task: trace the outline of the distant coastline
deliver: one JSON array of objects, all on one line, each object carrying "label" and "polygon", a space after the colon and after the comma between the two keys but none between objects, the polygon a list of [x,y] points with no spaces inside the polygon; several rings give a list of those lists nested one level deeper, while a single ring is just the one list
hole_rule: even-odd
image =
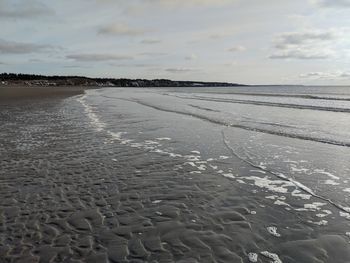
[{"label": "distant coastline", "polygon": [[243,84],[223,82],[212,82],[190,81],[177,81],[165,79],[155,79],[151,80],[143,79],[111,78],[92,78],[81,76],[50,76],[26,74],[2,73],[0,76],[0,87],[7,86],[37,87],[66,86],[93,87],[219,87],[248,86]]}]

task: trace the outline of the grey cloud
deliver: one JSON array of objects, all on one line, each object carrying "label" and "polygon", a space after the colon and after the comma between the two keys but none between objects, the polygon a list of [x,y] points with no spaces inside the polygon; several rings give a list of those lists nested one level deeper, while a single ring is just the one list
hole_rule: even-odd
[{"label": "grey cloud", "polygon": [[288,58],[301,59],[307,60],[310,59],[325,59],[331,56],[331,53],[329,53],[326,51],[318,51],[318,52],[307,50],[285,50],[287,51],[278,52],[269,56],[269,58],[274,59],[290,59]]},{"label": "grey cloud", "polygon": [[131,28],[131,27],[125,24],[119,23],[115,24],[107,25],[101,27],[98,31],[99,34],[112,35],[116,35],[133,36],[145,34],[146,30],[142,29]]},{"label": "grey cloud", "polygon": [[318,5],[322,7],[326,7],[341,8],[349,8],[350,6],[350,0],[314,0],[314,2]]},{"label": "grey cloud", "polygon": [[154,57],[169,55],[167,53],[161,52],[143,52],[138,54],[141,56]]},{"label": "grey cloud", "polygon": [[337,80],[346,79],[350,79],[350,72],[348,71],[334,71],[332,72],[309,72],[304,74],[300,74],[299,76],[300,78],[309,79],[320,79]]},{"label": "grey cloud", "polygon": [[140,42],[143,44],[154,44],[161,43],[161,40],[157,39],[145,39]]},{"label": "grey cloud", "polygon": [[222,32],[220,33],[213,33],[208,36],[209,39],[215,40],[224,38],[230,36],[231,34],[227,32]]},{"label": "grey cloud", "polygon": [[72,69],[77,68],[91,68],[87,66],[75,65],[66,65],[62,67],[65,68],[74,68]]},{"label": "grey cloud", "polygon": [[173,7],[176,6],[190,6],[207,5],[211,5],[215,6],[224,4],[231,3],[234,1],[232,0],[147,0],[144,2],[153,3],[160,4],[160,5]]},{"label": "grey cloud", "polygon": [[196,54],[192,54],[190,55],[185,57],[186,60],[196,60],[198,58]]},{"label": "grey cloud", "polygon": [[330,57],[334,53],[331,45],[338,37],[336,33],[332,31],[310,31],[306,32],[298,32],[286,33],[279,35],[275,41],[275,47],[276,51],[269,58],[276,59],[286,59],[290,58],[299,59],[324,59]]},{"label": "grey cloud", "polygon": [[164,70],[171,73],[186,73],[196,71],[196,69],[186,68],[168,68]]},{"label": "grey cloud", "polygon": [[340,77],[345,78],[350,78],[350,72],[344,72],[340,74]]},{"label": "grey cloud", "polygon": [[26,18],[34,18],[42,16],[46,16],[54,14],[54,11],[44,4],[34,0],[23,0],[19,1],[5,0],[0,0],[0,19],[3,18],[17,18],[21,19]]},{"label": "grey cloud", "polygon": [[336,38],[336,36],[334,32],[328,31],[324,32],[297,32],[287,33],[280,35],[278,40],[276,41],[278,42],[276,46],[277,48],[281,48],[282,49],[289,45],[296,45],[303,44],[307,42],[316,41],[325,41],[332,40]]},{"label": "grey cloud", "polygon": [[39,59],[34,59],[36,58],[32,59],[29,59],[28,62],[37,63],[43,62],[43,60]]},{"label": "grey cloud", "polygon": [[122,55],[108,54],[74,54],[72,55],[67,55],[66,58],[81,62],[92,62],[105,61],[124,60],[129,60],[134,58],[131,56]]},{"label": "grey cloud", "polygon": [[243,46],[236,46],[229,48],[228,51],[231,52],[241,52],[246,50],[247,49]]},{"label": "grey cloud", "polygon": [[119,67],[132,67],[143,68],[154,67],[157,65],[151,64],[118,64],[112,63],[109,65]]},{"label": "grey cloud", "polygon": [[24,54],[41,52],[50,50],[55,49],[51,46],[49,45],[42,45],[30,43],[23,43],[12,41],[8,41],[1,39],[0,40],[0,53],[7,54]]}]

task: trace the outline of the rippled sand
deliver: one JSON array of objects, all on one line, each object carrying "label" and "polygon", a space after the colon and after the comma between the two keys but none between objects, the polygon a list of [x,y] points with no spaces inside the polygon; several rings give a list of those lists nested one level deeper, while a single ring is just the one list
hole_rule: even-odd
[{"label": "rippled sand", "polygon": [[[91,121],[83,107],[75,98],[63,99],[56,98],[0,104],[1,129],[0,134],[0,206],[1,210],[0,253],[0,262],[200,262],[285,262],[290,263],[315,262],[343,263],[350,262],[350,246],[343,230],[349,227],[347,222],[336,221],[323,228],[314,223],[314,211],[297,213],[275,204],[278,197],[265,198],[266,192],[258,193],[254,187],[248,184],[237,184],[228,176],[218,176],[209,170],[198,172],[198,166],[184,165],[188,160],[180,156],[172,157],[114,141],[110,135],[91,128]],[[251,168],[238,159],[221,159],[213,161],[212,165],[224,168],[235,166],[242,176],[251,175]],[[320,207],[319,200],[315,199],[314,210]],[[303,207],[297,201],[290,205]]]}]

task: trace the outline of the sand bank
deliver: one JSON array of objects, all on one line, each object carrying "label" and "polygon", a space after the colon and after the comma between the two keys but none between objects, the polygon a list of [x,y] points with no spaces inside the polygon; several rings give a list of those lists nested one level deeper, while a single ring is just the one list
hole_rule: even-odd
[{"label": "sand bank", "polygon": [[45,97],[60,96],[71,96],[80,94],[84,93],[84,88],[80,87],[0,87],[0,100],[16,99],[35,98]]}]

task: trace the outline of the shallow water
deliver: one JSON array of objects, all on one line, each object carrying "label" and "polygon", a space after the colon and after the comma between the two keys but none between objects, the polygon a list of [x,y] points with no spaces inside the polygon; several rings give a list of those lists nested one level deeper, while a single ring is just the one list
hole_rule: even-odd
[{"label": "shallow water", "polygon": [[154,89],[110,88],[87,91],[86,95],[69,98],[1,104],[0,163],[2,226],[0,254],[5,261],[28,260],[24,262],[142,262],[350,262],[350,184],[349,180],[350,168],[350,93],[348,88],[324,87],[239,87],[235,88],[160,88]]}]

